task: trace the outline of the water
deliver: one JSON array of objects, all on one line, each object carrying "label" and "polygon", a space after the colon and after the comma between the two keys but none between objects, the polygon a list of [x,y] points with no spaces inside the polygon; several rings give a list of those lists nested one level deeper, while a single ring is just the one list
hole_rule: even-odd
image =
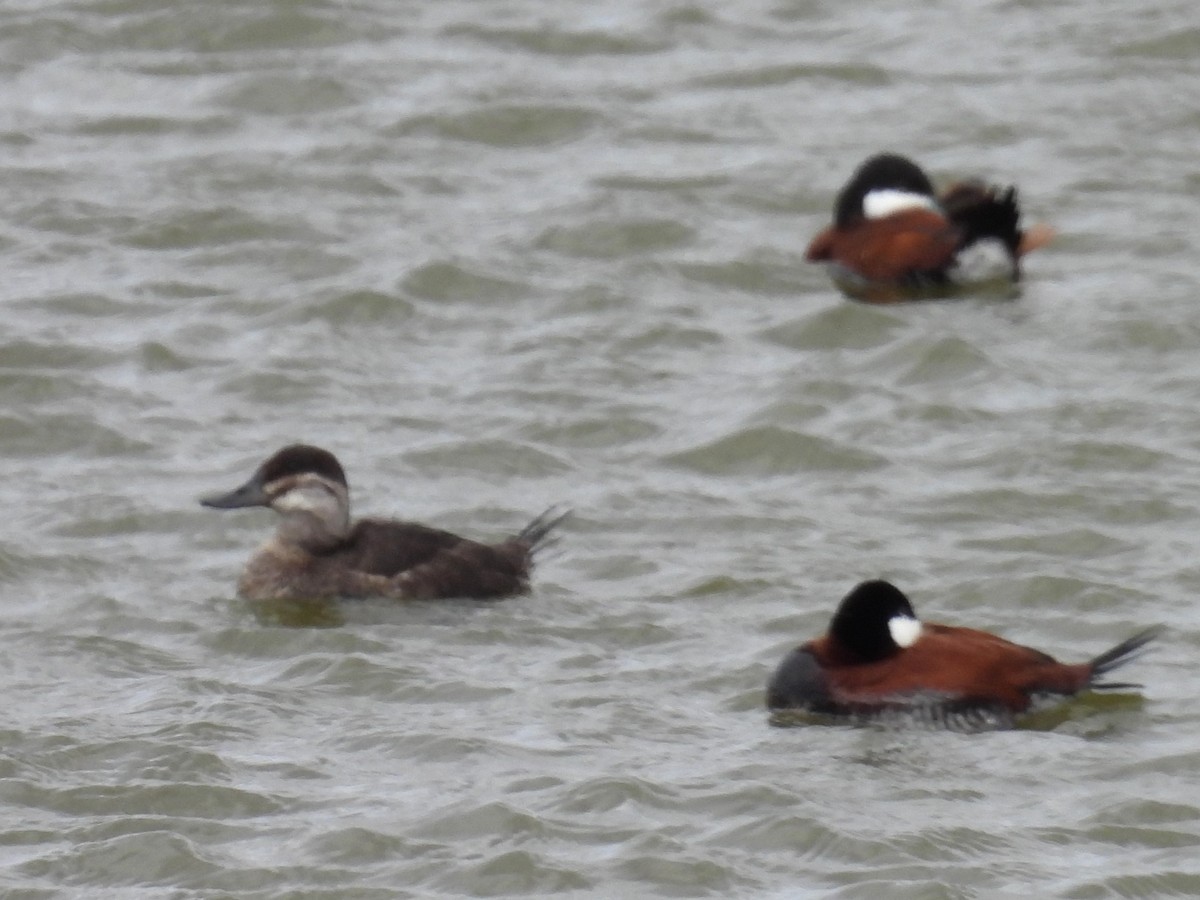
[{"label": "water", "polygon": [[[1191,651],[1200,639],[1194,530],[1200,511],[1200,265],[1197,167],[1200,38],[1192,3],[1115,4],[531,3],[24,3],[0,2],[3,310],[0,327],[3,618],[0,882],[8,898],[361,898],[560,895],[584,897],[1150,897],[1200,894],[1200,800]],[[1018,731],[972,735],[901,728],[768,727],[764,680],[790,646],[822,630],[838,598],[861,577],[895,579],[927,618],[986,627],[1069,659],[1085,659],[1155,621],[1170,626],[1160,648],[1125,671],[1144,692],[1080,700]],[[529,597],[498,604],[350,604],[330,610],[253,608],[232,596],[239,565],[271,526],[269,513],[214,514],[195,499],[238,483],[268,452],[293,439],[324,444],[344,460],[360,513],[409,517],[493,539],[555,502],[577,510]],[[1058,242],[1030,259],[1019,296],[880,308],[848,303],[801,254],[854,165],[881,148],[911,153],[940,181],[975,174],[1020,185],[1028,219],[1058,226]]]}]

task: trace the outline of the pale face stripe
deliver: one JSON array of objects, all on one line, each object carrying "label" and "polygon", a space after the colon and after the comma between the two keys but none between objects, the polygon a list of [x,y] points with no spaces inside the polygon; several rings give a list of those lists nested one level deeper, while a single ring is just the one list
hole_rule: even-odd
[{"label": "pale face stripe", "polygon": [[[317,476],[305,475],[286,487],[283,492],[275,495],[271,506],[280,513],[291,512],[304,512],[326,514],[337,510],[340,505],[336,491]],[[267,486],[268,493],[273,493],[274,483]]]}]

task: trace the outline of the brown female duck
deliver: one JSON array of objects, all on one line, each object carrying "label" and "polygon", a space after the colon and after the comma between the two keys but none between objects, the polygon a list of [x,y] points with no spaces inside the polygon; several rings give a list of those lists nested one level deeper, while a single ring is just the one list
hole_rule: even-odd
[{"label": "brown female duck", "polygon": [[333,597],[388,597],[398,599],[431,599],[455,597],[493,599],[527,592],[534,554],[567,514],[548,510],[515,535],[495,544],[480,543],[436,528],[410,522],[369,518],[351,522],[348,485],[343,468],[332,453],[312,445],[296,444],[282,448],[264,462],[244,485],[229,493],[204,497],[201,504],[222,510],[265,505],[281,516],[275,535],[252,556],[238,581],[239,594],[251,600]]}]

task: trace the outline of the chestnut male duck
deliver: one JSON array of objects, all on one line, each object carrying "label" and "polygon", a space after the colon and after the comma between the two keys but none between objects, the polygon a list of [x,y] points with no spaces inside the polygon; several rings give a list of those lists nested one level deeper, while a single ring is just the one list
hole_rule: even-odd
[{"label": "chestnut male duck", "polygon": [[930,724],[942,724],[953,727],[1008,726],[1042,696],[1070,696],[1086,690],[1129,689],[1138,686],[1102,680],[1110,672],[1136,658],[1163,630],[1158,627],[1147,628],[1086,662],[1065,664],[1042,652],[977,629],[918,621],[909,598],[887,580],[863,581],[842,599],[826,634],[790,651],[768,682],[767,705],[772,710],[800,710],[860,720],[898,710],[916,714]]},{"label": "chestnut male duck", "polygon": [[282,448],[260,465],[249,481],[232,492],[202,498],[201,504],[218,510],[260,506],[270,507],[281,516],[276,534],[251,557],[238,582],[239,594],[252,600],[334,597],[386,597],[400,599],[433,599],[455,597],[490,599],[528,592],[534,552],[546,544],[549,533],[569,514],[548,510],[515,535],[495,544],[485,544],[417,523],[378,519],[351,521],[348,484],[341,465],[332,453],[312,445],[296,444]]},{"label": "chestnut male duck", "polygon": [[834,223],[815,236],[806,249],[806,260],[826,263],[836,284],[850,296],[875,303],[951,295],[955,290],[990,282],[1019,280],[1021,258],[1052,240],[1055,230],[1041,223],[1022,229],[1015,187],[1002,189],[974,180],[956,183],[937,196],[928,175],[910,159],[895,153],[881,153],[864,161],[838,195],[834,210]]}]

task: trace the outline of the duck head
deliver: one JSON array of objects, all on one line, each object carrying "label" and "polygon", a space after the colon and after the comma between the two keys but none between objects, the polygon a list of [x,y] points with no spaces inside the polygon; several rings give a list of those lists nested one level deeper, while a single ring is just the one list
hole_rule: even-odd
[{"label": "duck head", "polygon": [[858,168],[838,196],[835,207],[835,226],[844,229],[865,218],[880,218],[905,209],[914,208],[939,209],[931,181],[921,168],[904,156],[892,153],[882,153],[869,158]]},{"label": "duck head", "polygon": [[232,491],[201,498],[201,505],[218,509],[232,509],[261,506],[273,509],[281,518],[278,530],[278,539],[311,550],[327,549],[345,538],[350,528],[350,506],[347,480],[341,465],[332,453],[312,445],[294,444],[281,449],[260,465],[248,481]]},{"label": "duck head", "polygon": [[872,580],[860,583],[841,602],[829,626],[829,635],[835,644],[863,662],[873,662],[888,658],[897,652],[911,646],[919,639],[922,627],[908,598],[891,583],[881,580]]}]

